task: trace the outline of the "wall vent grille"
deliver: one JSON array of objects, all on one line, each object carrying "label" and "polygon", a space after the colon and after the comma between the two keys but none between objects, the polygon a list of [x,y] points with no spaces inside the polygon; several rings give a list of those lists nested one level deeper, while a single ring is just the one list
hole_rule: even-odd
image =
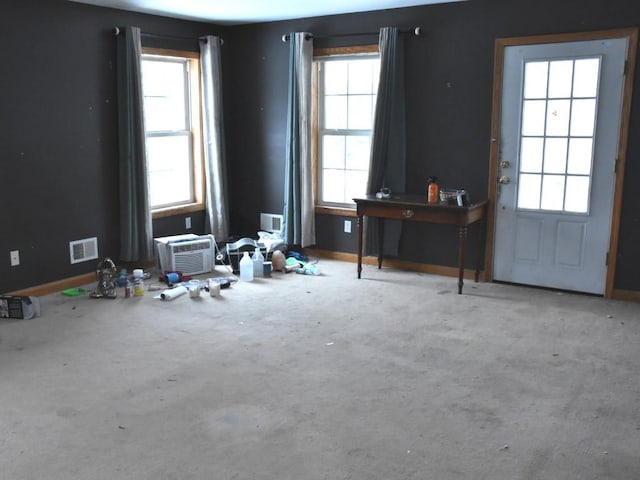
[{"label": "wall vent grille", "polygon": [[70,260],[71,264],[78,263],[99,258],[98,257],[98,248],[97,237],[90,238],[69,242],[70,254]]},{"label": "wall vent grille", "polygon": [[260,213],[260,229],[264,231],[275,233],[279,233],[282,231],[283,223],[283,215],[274,214],[266,213]]}]

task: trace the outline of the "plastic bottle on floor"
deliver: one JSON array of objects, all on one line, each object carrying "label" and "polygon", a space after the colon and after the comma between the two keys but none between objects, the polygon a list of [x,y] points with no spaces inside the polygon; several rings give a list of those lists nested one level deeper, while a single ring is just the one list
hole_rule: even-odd
[{"label": "plastic bottle on floor", "polygon": [[133,288],[133,292],[134,296],[143,296],[144,294],[144,283],[142,279],[140,279],[135,281]]},{"label": "plastic bottle on floor", "polygon": [[245,251],[239,263],[240,269],[240,280],[245,281],[252,281],[254,277],[253,267],[253,263],[247,251]]},{"label": "plastic bottle on floor", "polygon": [[253,274],[254,278],[258,277],[263,276],[263,264],[265,259],[260,250],[260,248],[255,248],[254,254],[252,258],[253,266]]}]

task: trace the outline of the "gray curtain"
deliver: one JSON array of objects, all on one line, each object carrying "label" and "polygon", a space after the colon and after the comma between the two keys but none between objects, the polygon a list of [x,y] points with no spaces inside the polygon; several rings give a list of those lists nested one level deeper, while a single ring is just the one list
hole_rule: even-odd
[{"label": "gray curtain", "polygon": [[284,213],[283,229],[286,242],[290,245],[310,246],[315,244],[315,214],[314,210],[311,151],[311,95],[313,44],[311,35],[303,32],[289,34],[290,44],[286,151]]},{"label": "gray curtain", "polygon": [[226,157],[224,139],[222,96],[221,50],[222,42],[219,37],[209,36],[200,39],[200,54],[202,78],[203,128],[205,175],[205,198],[206,210],[205,225],[206,231],[212,233],[218,241],[226,241],[229,236],[229,220]]},{"label": "gray curtain", "polygon": [[118,36],[118,72],[119,154],[120,225],[120,260],[125,262],[142,261],[149,261],[153,259],[153,246],[152,221],[149,203],[149,183],[146,157],[142,86],[141,77],[141,50],[140,29],[136,27],[125,27]]},{"label": "gray curtain", "polygon": [[[380,30],[379,40],[380,64],[380,77],[372,137],[372,146],[369,176],[367,184],[367,194],[374,194],[384,187],[388,188],[394,193],[403,193],[406,189],[406,147],[405,124],[404,51],[403,39],[396,27],[385,27]],[[384,234],[384,254],[397,256],[402,230],[402,222],[386,220]],[[367,252],[372,252],[377,246],[377,220],[367,222]]]}]

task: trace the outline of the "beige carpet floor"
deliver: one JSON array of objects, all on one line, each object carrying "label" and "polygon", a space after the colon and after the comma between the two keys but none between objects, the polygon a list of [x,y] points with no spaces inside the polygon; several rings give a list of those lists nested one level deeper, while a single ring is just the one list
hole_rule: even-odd
[{"label": "beige carpet floor", "polygon": [[640,466],[640,304],[499,284],[466,282],[463,295],[458,295],[454,278],[365,266],[359,281],[354,263],[320,260],[321,276],[274,273],[272,278],[235,284],[218,298],[182,296],[168,303],[154,298],[152,291],[139,298],[102,300],[53,294],[41,297],[42,316],[29,320],[0,320],[0,476],[3,480],[136,479],[294,480],[337,479],[493,479],[639,479]]}]

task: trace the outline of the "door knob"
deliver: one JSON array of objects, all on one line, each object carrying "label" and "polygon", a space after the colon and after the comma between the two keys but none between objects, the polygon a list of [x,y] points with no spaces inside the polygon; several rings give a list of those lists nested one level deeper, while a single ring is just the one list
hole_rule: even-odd
[{"label": "door knob", "polygon": [[509,168],[510,166],[510,162],[506,160],[504,160],[500,162],[500,167],[503,168]]},{"label": "door knob", "polygon": [[498,180],[499,183],[501,184],[505,184],[505,185],[510,183],[510,178],[506,176],[501,176]]}]

